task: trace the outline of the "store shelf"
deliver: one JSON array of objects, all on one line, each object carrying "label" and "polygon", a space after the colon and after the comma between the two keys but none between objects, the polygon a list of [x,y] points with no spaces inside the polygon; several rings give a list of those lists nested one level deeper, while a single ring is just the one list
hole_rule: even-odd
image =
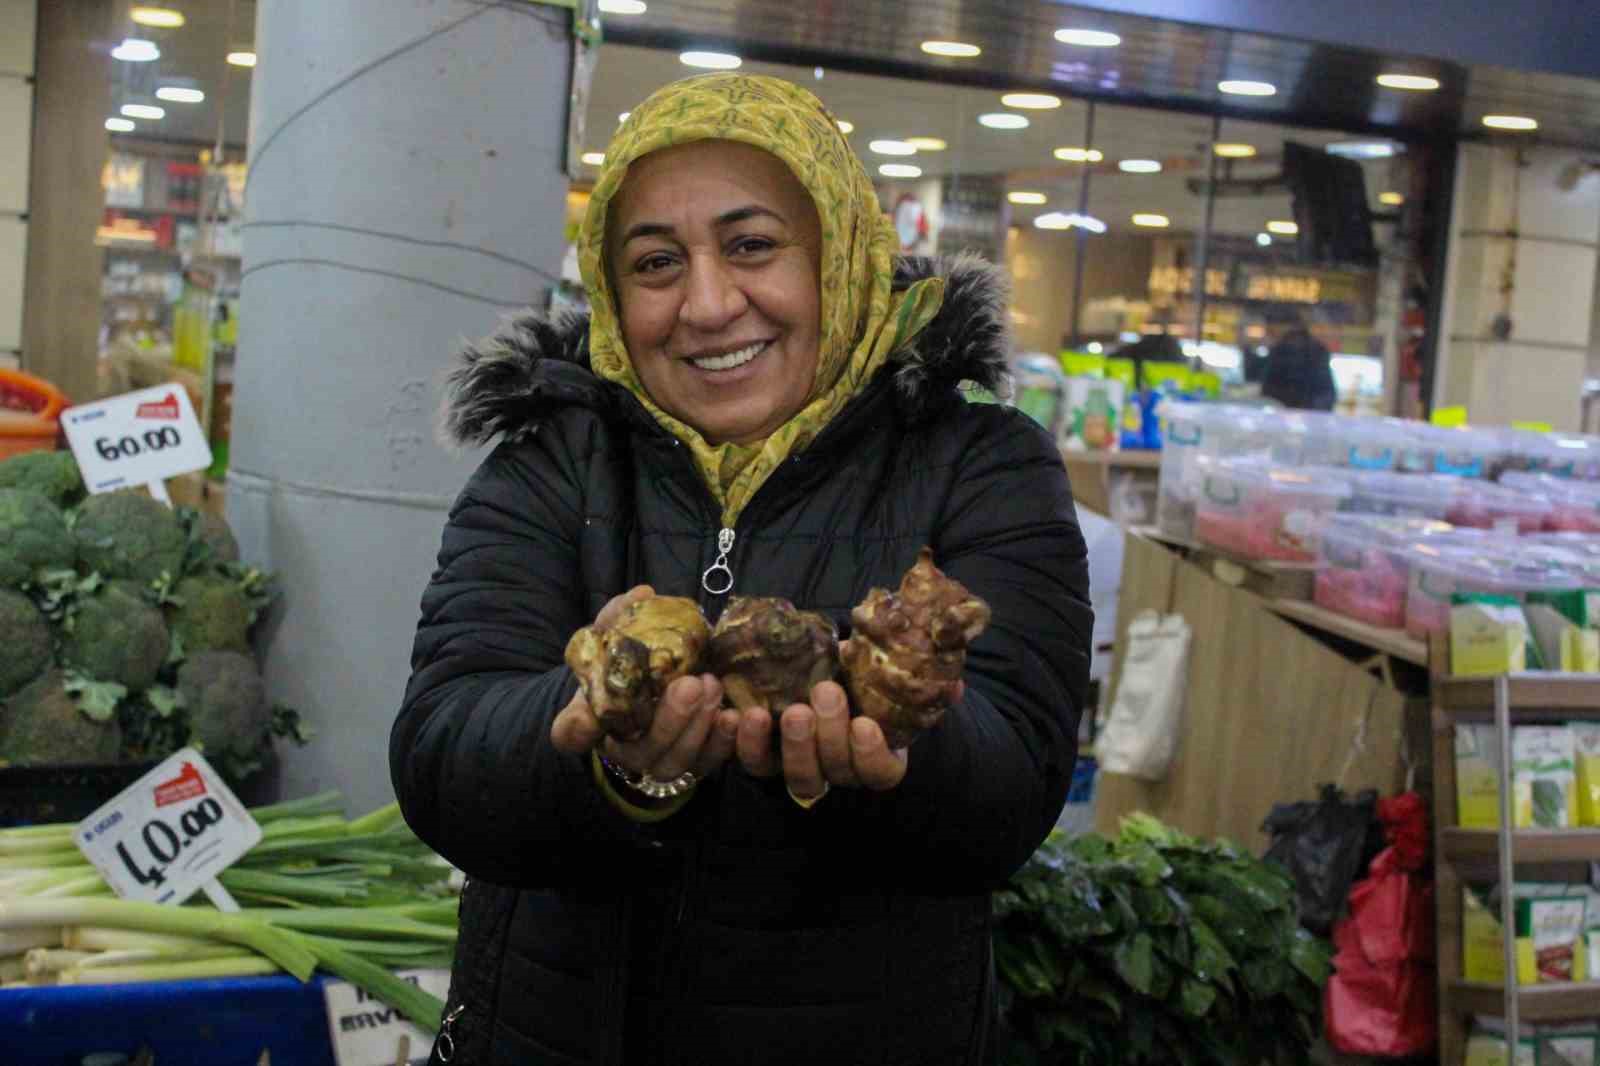
[{"label": "store shelf", "polygon": [[[1523,987],[1518,993],[1520,1019],[1524,1023],[1588,1020],[1600,1013],[1600,982],[1550,983]],[[1500,1017],[1504,1010],[1504,991],[1501,985],[1479,983],[1459,979],[1448,982],[1450,1007],[1460,1014]]]},{"label": "store shelf", "polygon": [[1425,643],[1410,637],[1402,630],[1379,628],[1335,613],[1306,600],[1280,598],[1267,602],[1268,608],[1275,613],[1336,635],[1344,637],[1396,658],[1419,665],[1427,666],[1428,650]]},{"label": "store shelf", "polygon": [[1157,450],[1093,451],[1074,451],[1063,449],[1061,453],[1065,461],[1076,464],[1117,467],[1152,470],[1159,469],[1161,452]]},{"label": "store shelf", "polygon": [[[1554,863],[1600,861],[1600,828],[1576,828],[1555,830],[1518,829],[1513,834],[1512,854],[1517,862]],[[1448,827],[1441,831],[1440,842],[1445,858],[1454,861],[1495,861],[1498,856],[1498,831],[1491,829]],[[1596,1013],[1600,1015],[1600,1003],[1596,1003]]]},{"label": "store shelf", "polygon": [[[1509,675],[1510,702],[1524,718],[1528,712],[1562,712],[1570,717],[1600,717],[1600,674],[1554,673],[1529,672]],[[1493,714],[1495,705],[1495,677],[1438,677],[1433,680],[1433,698],[1436,708],[1447,713]]]}]

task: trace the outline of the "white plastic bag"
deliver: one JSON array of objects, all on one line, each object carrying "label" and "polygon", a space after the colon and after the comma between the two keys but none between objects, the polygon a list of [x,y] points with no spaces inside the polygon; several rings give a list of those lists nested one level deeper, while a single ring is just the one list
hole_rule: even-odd
[{"label": "white plastic bag", "polygon": [[1191,630],[1181,615],[1161,615],[1148,609],[1136,616],[1128,626],[1128,643],[1117,692],[1104,728],[1094,745],[1097,758],[1103,771],[1153,780],[1164,779],[1174,756],[1182,718]]}]

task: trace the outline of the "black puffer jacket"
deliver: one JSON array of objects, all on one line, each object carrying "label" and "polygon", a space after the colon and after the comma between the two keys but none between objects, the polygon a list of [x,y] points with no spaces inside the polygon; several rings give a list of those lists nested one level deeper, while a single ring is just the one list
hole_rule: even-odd
[{"label": "black puffer jacket", "polygon": [[1028,857],[1052,825],[1068,790],[1092,633],[1084,552],[1065,473],[1049,436],[1012,408],[965,403],[955,387],[964,378],[996,386],[1004,373],[1003,293],[991,269],[976,261],[902,263],[902,282],[940,269],[950,282],[938,319],[817,437],[770,478],[740,517],[731,558],[735,594],[784,596],[849,628],[849,610],[874,586],[893,587],[926,543],[941,567],[992,604],[993,624],[970,650],[965,700],[911,747],[907,778],[890,793],[837,789],[809,812],[788,800],[781,780],[753,779],[733,764],[703,783],[684,810],[653,826],[625,819],[597,791],[588,762],[553,749],[550,721],[576,690],[563,647],[609,598],[642,581],[663,593],[696,596],[714,618],[725,600],[702,591],[700,576],[717,554],[718,510],[686,452],[629,394],[589,373],[583,319],[522,319],[469,354],[457,377],[448,428],[461,440],[503,440],[468,483],[451,513],[415,640],[411,681],[390,742],[394,785],[410,825],[470,877],[451,999],[454,1064],[761,1066],[934,1066],[981,1063],[992,1006],[988,894]]}]

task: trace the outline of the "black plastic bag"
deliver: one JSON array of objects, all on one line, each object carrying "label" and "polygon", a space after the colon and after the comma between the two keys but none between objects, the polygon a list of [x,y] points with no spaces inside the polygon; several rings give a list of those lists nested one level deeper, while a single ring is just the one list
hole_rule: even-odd
[{"label": "black plastic bag", "polygon": [[1336,785],[1324,784],[1318,800],[1275,805],[1261,827],[1273,838],[1264,858],[1286,868],[1295,882],[1302,926],[1321,936],[1327,936],[1343,910],[1352,882],[1382,843],[1381,827],[1376,818],[1376,792],[1368,789],[1349,799]]}]

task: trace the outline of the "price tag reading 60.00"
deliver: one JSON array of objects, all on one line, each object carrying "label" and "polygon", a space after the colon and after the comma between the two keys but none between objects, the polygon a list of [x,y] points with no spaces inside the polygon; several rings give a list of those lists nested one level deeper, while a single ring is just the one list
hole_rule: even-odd
[{"label": "price tag reading 60.00", "polygon": [[211,465],[212,456],[186,390],[179,384],[159,386],[69,408],[61,414],[61,423],[90,493],[97,493],[156,482]]},{"label": "price tag reading 60.00", "polygon": [[181,904],[259,842],[263,831],[197,750],[183,748],[79,824],[75,837],[79,848],[119,896],[126,899]]}]

